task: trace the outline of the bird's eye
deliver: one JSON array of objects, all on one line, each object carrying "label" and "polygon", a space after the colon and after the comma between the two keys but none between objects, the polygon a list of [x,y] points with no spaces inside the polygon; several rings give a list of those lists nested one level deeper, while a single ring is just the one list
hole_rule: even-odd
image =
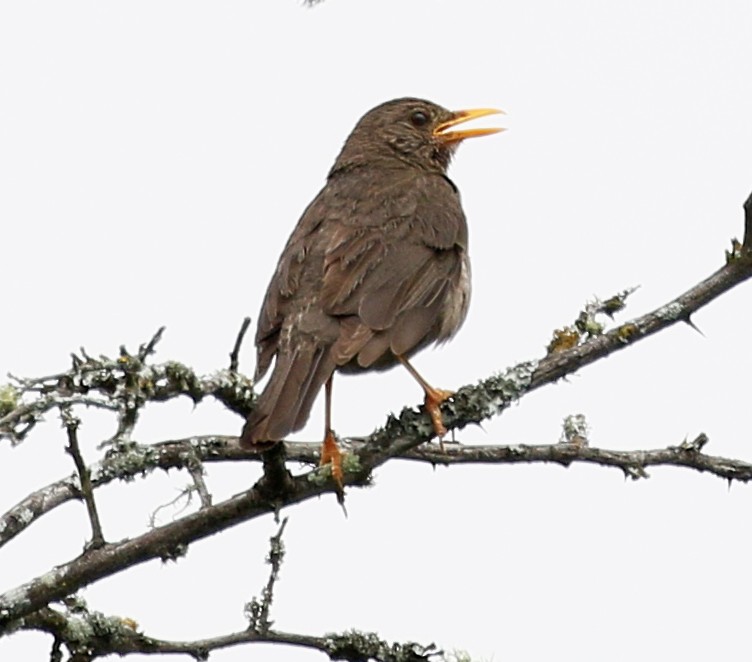
[{"label": "bird's eye", "polygon": [[426,125],[428,123],[429,119],[428,115],[424,112],[419,110],[413,112],[410,117],[412,124],[417,127],[421,127]]}]

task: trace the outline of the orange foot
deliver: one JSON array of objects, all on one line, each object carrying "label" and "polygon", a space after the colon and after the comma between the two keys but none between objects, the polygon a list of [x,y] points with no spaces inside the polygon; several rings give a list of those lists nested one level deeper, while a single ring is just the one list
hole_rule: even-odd
[{"label": "orange foot", "polygon": [[454,395],[454,392],[446,390],[429,387],[425,392],[424,406],[432,421],[435,433],[439,438],[440,443],[443,447],[442,439],[447,434],[447,430],[444,425],[440,409],[440,405]]},{"label": "orange foot", "polygon": [[328,430],[322,445],[320,463],[320,467],[331,463],[331,472],[338,489],[338,496],[344,494],[343,485],[342,453],[337,444],[335,436],[332,430]]}]

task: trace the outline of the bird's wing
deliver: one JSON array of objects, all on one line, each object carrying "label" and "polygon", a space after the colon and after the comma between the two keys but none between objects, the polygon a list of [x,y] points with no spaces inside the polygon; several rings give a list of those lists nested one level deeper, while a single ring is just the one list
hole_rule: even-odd
[{"label": "bird's wing", "polygon": [[466,224],[457,193],[450,181],[438,176],[422,176],[398,183],[385,197],[359,209],[357,218],[341,218],[328,243],[324,260],[324,275],[321,301],[327,314],[351,319],[341,325],[340,338],[335,346],[336,360],[341,366],[358,354],[358,363],[364,367],[372,364],[388,349],[397,354],[404,354],[425,341],[435,328],[445,303],[461,277],[462,263],[467,240]]},{"label": "bird's wing", "polygon": [[316,260],[305,260],[311,251],[311,246],[321,225],[326,219],[326,188],[324,188],[305,210],[289,239],[280,257],[278,265],[267,289],[259,315],[255,340],[257,348],[257,364],[255,374],[255,381],[261,379],[267,371],[278,348],[279,336],[285,319],[289,312],[290,306],[306,277],[305,269],[320,269],[320,262],[317,267]]}]

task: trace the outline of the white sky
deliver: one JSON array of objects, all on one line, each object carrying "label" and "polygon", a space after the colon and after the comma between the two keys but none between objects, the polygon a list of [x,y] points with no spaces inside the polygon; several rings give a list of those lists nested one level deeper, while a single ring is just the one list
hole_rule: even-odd
[{"label": "white sky", "polygon": [[[415,363],[436,385],[452,389],[543,353],[553,330],[571,322],[586,300],[640,284],[622,321],[665,302],[720,266],[731,236],[742,237],[741,205],[752,187],[752,3],[681,2],[328,0],[311,11],[293,0],[130,2],[6,2],[0,5],[0,211],[3,230],[0,371],[32,376],[67,368],[70,351],[113,354],[122,342],[134,349],[164,323],[168,329],[156,360],[178,359],[206,372],[225,366],[241,318],[256,313],[282,246],[359,116],[378,103],[401,95],[423,96],[450,108],[494,106],[507,110],[508,133],[462,145],[452,169],[470,224],[475,293],[468,320],[455,342],[420,356]],[[331,497],[288,510],[287,555],[272,614],[279,629],[314,634],[360,627],[397,641],[435,642],[489,660],[747,659],[752,542],[749,488],[683,470],[653,469],[647,481],[626,482],[620,471],[589,467],[498,466],[443,469],[393,463],[377,472],[375,488],[349,492],[347,520]],[[695,316],[704,338],[685,326],[671,329],[531,396],[493,423],[461,432],[460,441],[488,443],[555,443],[566,414],[585,413],[594,445],[624,449],[668,446],[705,431],[712,454],[751,459],[748,420],[751,319],[747,284]],[[91,608],[134,618],[150,636],[175,639],[218,635],[244,626],[242,606],[265,583],[267,539],[276,529],[270,516],[199,543],[176,565],[145,564],[84,591]],[[70,503],[0,551],[0,591],[78,554],[89,532],[82,505]],[[341,435],[362,435],[422,396],[407,373],[399,370],[335,382],[335,427]],[[0,510],[4,510],[31,490],[73,471],[57,421],[52,419],[19,448],[0,445]],[[153,505],[171,500],[188,478],[174,474],[100,492],[106,536],[113,540],[138,533]],[[137,432],[143,442],[199,433],[236,433],[242,421],[215,405],[181,402],[150,409]],[[50,638],[38,634],[0,640],[0,660],[47,660]],[[211,660],[319,660],[322,655],[278,646],[215,652]],[[218,500],[253,483],[255,470],[239,466],[212,469],[207,479]],[[96,413],[83,428],[87,458],[97,459],[96,443],[113,430],[108,417]],[[300,438],[321,437],[320,403]],[[248,342],[240,366],[252,373],[254,354]]]}]

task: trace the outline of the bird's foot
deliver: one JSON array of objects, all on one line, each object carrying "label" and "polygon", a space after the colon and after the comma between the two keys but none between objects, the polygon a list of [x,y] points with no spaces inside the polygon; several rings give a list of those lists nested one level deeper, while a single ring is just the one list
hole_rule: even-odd
[{"label": "bird's foot", "polygon": [[447,434],[447,430],[443,423],[443,419],[440,409],[440,405],[454,395],[455,392],[431,387],[425,390],[424,406],[431,419],[435,432],[438,437],[441,448],[443,451],[443,437]]},{"label": "bird's foot", "polygon": [[338,446],[334,432],[330,428],[326,434],[321,450],[320,466],[331,465],[331,471],[332,477],[337,486],[338,494],[338,498],[344,494],[343,483],[342,454]]}]

